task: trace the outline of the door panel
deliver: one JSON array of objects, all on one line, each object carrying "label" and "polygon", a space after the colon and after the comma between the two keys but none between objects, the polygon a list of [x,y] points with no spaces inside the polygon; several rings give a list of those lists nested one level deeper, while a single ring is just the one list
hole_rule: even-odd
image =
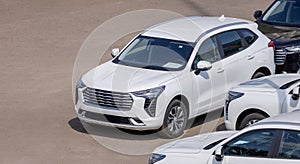
[{"label": "door panel", "polygon": [[246,47],[241,37],[238,33],[237,31],[228,31],[217,35],[218,40],[222,51],[223,57],[222,61],[226,78],[225,85],[225,90],[227,91],[234,86],[235,86],[240,83],[251,79],[251,71],[248,71],[254,69],[251,67],[253,64],[253,59],[255,55],[250,52],[250,49],[245,49]]},{"label": "door panel", "polygon": [[212,68],[210,70],[206,71],[201,71],[197,76],[194,72],[192,76],[194,80],[193,87],[195,103],[196,107],[198,110],[198,114],[207,112],[223,106],[224,102],[225,93],[224,86],[224,82],[225,80],[223,71],[220,71],[220,69],[223,69],[222,64],[220,61],[212,64]]},{"label": "door panel", "polygon": [[[203,41],[200,45],[193,63],[193,69],[196,70],[192,72],[193,80],[194,78],[193,85],[193,89],[194,93],[193,93],[195,108],[198,109],[198,114],[201,114],[217,108],[223,106],[225,94],[224,89],[224,84],[225,80],[224,71],[223,65],[221,60],[221,56],[219,52],[215,37],[211,37]],[[201,71],[197,75],[197,63],[202,60],[212,63],[212,69],[205,71]]]}]

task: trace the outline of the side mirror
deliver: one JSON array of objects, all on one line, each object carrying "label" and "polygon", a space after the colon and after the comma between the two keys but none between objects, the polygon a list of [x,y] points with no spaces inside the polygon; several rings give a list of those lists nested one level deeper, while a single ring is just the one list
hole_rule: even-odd
[{"label": "side mirror", "polygon": [[255,11],[253,16],[254,16],[255,19],[257,19],[261,17],[263,13],[261,10],[256,10],[258,11]]},{"label": "side mirror", "polygon": [[224,147],[221,146],[219,147],[215,150],[215,157],[216,161],[222,161],[224,156],[222,152],[222,148]]},{"label": "side mirror", "polygon": [[113,49],[112,50],[111,55],[113,58],[117,56],[118,55],[120,50],[118,49],[120,48],[115,48]]},{"label": "side mirror", "polygon": [[292,92],[292,99],[294,100],[298,100],[299,99],[299,95],[300,91],[299,93],[300,87],[297,87],[293,89]]},{"label": "side mirror", "polygon": [[206,71],[211,69],[212,68],[212,64],[210,62],[206,61],[199,61],[196,66],[197,66],[197,70],[202,71]]}]

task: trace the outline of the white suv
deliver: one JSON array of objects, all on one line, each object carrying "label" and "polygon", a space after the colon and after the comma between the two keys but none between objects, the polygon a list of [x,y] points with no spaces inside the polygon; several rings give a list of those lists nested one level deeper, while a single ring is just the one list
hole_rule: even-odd
[{"label": "white suv", "polygon": [[225,125],[227,129],[241,129],[267,117],[273,116],[300,108],[299,92],[300,86],[300,74],[280,74],[261,78],[246,82],[232,88],[228,93],[226,104],[224,110]]},{"label": "white suv", "polygon": [[224,106],[225,93],[230,88],[244,81],[263,76],[273,74],[275,69],[272,42],[260,32],[254,22],[234,18],[216,17],[187,17],[173,20],[151,27],[135,37],[120,53],[117,49],[113,49],[112,54],[115,58],[91,70],[83,75],[77,86],[76,103],[75,108],[79,118],[85,122],[136,130],[161,129],[160,133],[167,137],[176,137],[182,134],[189,119]]}]

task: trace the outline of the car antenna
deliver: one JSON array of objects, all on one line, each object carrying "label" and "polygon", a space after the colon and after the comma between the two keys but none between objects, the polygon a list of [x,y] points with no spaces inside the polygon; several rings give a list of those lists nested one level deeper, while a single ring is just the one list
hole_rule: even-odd
[{"label": "car antenna", "polygon": [[226,19],[224,15],[221,15],[219,18],[220,21],[224,21]]}]

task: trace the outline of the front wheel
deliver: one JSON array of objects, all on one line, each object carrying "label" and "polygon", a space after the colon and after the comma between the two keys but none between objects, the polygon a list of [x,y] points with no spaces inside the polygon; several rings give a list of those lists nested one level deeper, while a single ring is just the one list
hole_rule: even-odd
[{"label": "front wheel", "polygon": [[252,77],[251,79],[254,79],[259,78],[265,76],[266,76],[266,74],[262,72],[256,72]]},{"label": "front wheel", "polygon": [[237,130],[240,130],[253,124],[254,124],[259,121],[266,118],[265,116],[259,113],[253,113],[248,115],[241,121],[240,125]]},{"label": "front wheel", "polygon": [[187,122],[188,118],[186,106],[179,100],[173,100],[168,106],[168,107],[165,114],[163,124],[161,129],[159,132],[160,135],[167,138],[174,138],[178,137],[182,135],[185,129]]}]

